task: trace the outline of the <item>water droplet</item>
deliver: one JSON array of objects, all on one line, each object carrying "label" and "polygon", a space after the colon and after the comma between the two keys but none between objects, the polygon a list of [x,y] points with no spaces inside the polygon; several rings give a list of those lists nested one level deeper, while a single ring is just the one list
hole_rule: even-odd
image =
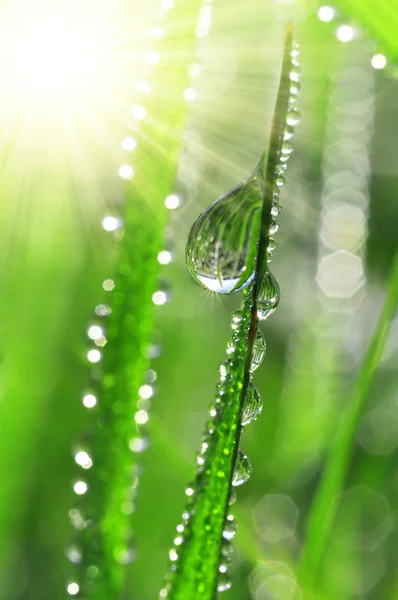
[{"label": "water droplet", "polygon": [[225,558],[224,558],[220,560],[219,567],[218,569],[220,573],[226,573],[228,569],[229,565],[229,561]]},{"label": "water droplet", "polygon": [[237,529],[237,523],[233,515],[228,515],[225,521],[222,535],[225,540],[230,541],[233,539],[236,533]]},{"label": "water droplet", "polygon": [[89,578],[95,578],[98,576],[99,572],[99,571],[98,567],[94,565],[90,565],[87,569],[86,571]]},{"label": "water droplet", "polygon": [[280,188],[281,187],[285,184],[285,178],[282,176],[278,176],[275,181],[276,185]]},{"label": "water droplet", "polygon": [[294,95],[297,96],[301,89],[301,83],[298,81],[292,81],[291,83],[289,92]]},{"label": "water droplet", "polygon": [[286,119],[286,121],[287,125],[291,126],[295,126],[300,122],[301,114],[295,107],[287,112]]},{"label": "water droplet", "polygon": [[289,140],[294,136],[295,132],[295,130],[293,126],[289,125],[287,125],[284,131],[283,138],[285,141]]},{"label": "water droplet", "polygon": [[257,390],[251,382],[245,399],[244,408],[242,418],[242,427],[250,423],[257,418],[257,416],[261,413],[262,407],[262,401],[260,396]]},{"label": "water droplet", "polygon": [[71,544],[66,548],[65,552],[67,559],[71,562],[75,564],[80,564],[82,561],[82,554],[81,550],[77,545],[73,544]]},{"label": "water droplet", "polygon": [[292,58],[297,58],[299,56],[300,52],[299,45],[296,43],[293,47],[293,51],[292,49],[291,54]]},{"label": "water droplet", "polygon": [[274,217],[278,216],[282,209],[281,205],[279,203],[275,202],[273,203],[271,210],[271,215]]},{"label": "water droplet", "polygon": [[189,270],[194,278],[205,287],[213,291],[224,294],[240,290],[249,285],[254,276],[257,243],[260,220],[260,212],[263,196],[259,170],[255,170],[249,178],[217,200],[206,209],[192,226],[188,239],[186,251],[186,257]]},{"label": "water droplet", "polygon": [[269,272],[267,272],[261,285],[257,302],[257,315],[260,320],[264,320],[272,314],[278,306],[280,298],[280,288],[274,276]]},{"label": "water droplet", "polygon": [[275,171],[277,175],[283,175],[283,174],[286,170],[287,169],[287,165],[284,163],[279,163],[276,167]]},{"label": "water droplet", "polygon": [[274,234],[278,231],[279,227],[279,223],[276,220],[272,219],[271,222],[270,229],[269,227],[269,232],[272,236]]},{"label": "water droplet", "polygon": [[293,65],[289,75],[291,81],[294,82],[299,82],[299,81],[301,77],[301,70],[297,63],[296,65]]},{"label": "water droplet", "polygon": [[229,367],[228,363],[225,363],[224,361],[224,363],[220,365],[219,370],[220,376],[220,380],[223,382],[225,382],[229,373]]},{"label": "water droplet", "polygon": [[262,361],[264,357],[266,349],[266,343],[263,335],[260,329],[257,332],[256,338],[254,342],[253,349],[251,367],[252,372],[258,368]]},{"label": "water droplet", "polygon": [[281,154],[279,158],[280,162],[286,164],[290,157],[290,155],[288,154]]},{"label": "water droplet", "polygon": [[222,573],[219,577],[217,587],[217,591],[219,592],[223,592],[229,590],[231,587],[231,581],[229,577],[226,573]]},{"label": "water droplet", "polygon": [[235,490],[231,489],[230,493],[229,500],[228,504],[231,505],[235,503],[237,499],[237,498]]},{"label": "water droplet", "polygon": [[267,250],[272,253],[275,249],[276,247],[276,243],[274,239],[273,238],[269,238],[268,243]]},{"label": "water droplet", "polygon": [[233,546],[231,542],[227,540],[223,540],[221,548],[221,555],[225,557],[225,558],[229,558],[232,556],[233,552]]},{"label": "water droplet", "polygon": [[237,486],[241,485],[246,482],[249,478],[252,472],[252,468],[246,455],[240,451],[239,452],[232,481],[232,485],[236,487]]},{"label": "water droplet", "polygon": [[227,353],[229,355],[234,353],[235,349],[235,344],[231,339],[227,344],[226,354]]},{"label": "water droplet", "polygon": [[284,141],[281,148],[281,153],[285,155],[290,155],[293,151],[293,144],[289,141]]}]

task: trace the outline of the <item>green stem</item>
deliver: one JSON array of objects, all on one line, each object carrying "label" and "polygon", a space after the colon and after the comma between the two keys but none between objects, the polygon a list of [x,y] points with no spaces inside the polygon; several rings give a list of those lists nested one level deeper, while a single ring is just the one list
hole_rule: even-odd
[{"label": "green stem", "polygon": [[339,495],[342,490],[349,469],[356,429],[368,396],[376,371],[381,359],[393,318],[398,306],[398,251],[392,267],[384,305],[377,325],[367,351],[345,412],[337,429],[335,439],[329,453],[319,486],[317,490],[307,522],[305,541],[299,563],[299,576],[303,585],[316,586],[322,561],[331,533],[338,505]]},{"label": "green stem", "polygon": [[232,347],[219,387],[215,415],[208,425],[204,438],[204,450],[194,483],[187,490],[189,498],[180,529],[182,534],[170,554],[172,563],[160,596],[170,600],[186,600],[191,597],[197,600],[214,600],[219,582],[219,567],[226,540],[224,534],[228,519],[232,483],[238,456],[242,427],[242,417],[251,377],[252,355],[258,328],[257,301],[263,276],[267,268],[267,252],[273,195],[275,187],[276,169],[281,151],[290,87],[289,77],[292,66],[292,39],[293,27],[289,22],[286,35],[280,86],[277,98],[272,124],[269,152],[264,154],[256,170],[262,187],[262,209],[258,242],[255,281],[246,291],[239,318],[234,323],[235,332],[232,337],[230,347]]}]

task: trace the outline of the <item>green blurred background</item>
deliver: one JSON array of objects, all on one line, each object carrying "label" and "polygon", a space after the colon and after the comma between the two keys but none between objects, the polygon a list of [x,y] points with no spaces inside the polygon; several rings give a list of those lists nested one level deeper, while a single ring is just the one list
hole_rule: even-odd
[{"label": "green blurred background", "polygon": [[[216,0],[209,35],[200,42],[197,61],[202,65],[196,102],[191,102],[187,128],[178,134],[184,148],[175,189],[183,196],[183,206],[172,213],[166,244],[172,244],[174,261],[161,270],[170,291],[170,301],[157,309],[156,340],[163,352],[151,364],[157,375],[148,426],[149,448],[143,454],[137,512],[131,517],[137,544],[137,560],[127,567],[126,599],[144,600],[156,597],[167,563],[168,552],[184,503],[184,488],[193,475],[195,455],[214,392],[230,326],[230,315],[240,302],[238,297],[219,298],[201,289],[189,275],[184,262],[184,245],[191,224],[209,203],[243,179],[254,167],[266,141],[277,89],[285,22],[292,15],[301,49],[302,87],[299,104],[302,117],[281,198],[283,208],[272,269],[281,287],[282,303],[264,327],[268,353],[254,380],[265,403],[261,417],[244,433],[243,446],[255,470],[249,482],[239,490],[235,510],[239,524],[231,590],[225,593],[226,600],[296,600],[303,596],[294,581],[294,564],[299,552],[305,523],[330,437],[347,398],[380,310],[392,258],[398,246],[398,82],[370,65],[373,55],[387,47],[355,20],[355,2],[328,24],[317,18],[318,4],[301,0],[288,2]],[[118,242],[101,228],[101,218],[118,210],[125,192],[117,177],[120,141],[125,134],[126,120],[123,103],[119,112],[101,114],[102,145],[92,133],[76,128],[79,152],[65,152],[57,137],[42,135],[57,125],[47,118],[37,123],[31,140],[26,143],[23,114],[10,135],[6,108],[2,122],[0,305],[1,344],[0,385],[0,600],[65,599],[64,581],[68,571],[63,551],[72,534],[68,514],[73,502],[73,483],[78,473],[72,453],[91,421],[81,401],[89,376],[86,329],[93,320],[93,306],[103,301],[102,281],[112,274]],[[398,599],[397,557],[398,455],[398,320],[394,321],[386,350],[357,433],[353,460],[322,573],[326,599]],[[130,10],[131,24],[140,49],[150,43],[144,37],[152,17],[148,5],[139,2]],[[130,88],[122,78],[132,76],[141,56],[138,50],[121,75],[120,93],[127,105]],[[347,23],[356,28],[354,39],[345,44],[336,38],[336,28]],[[168,17],[174,32],[194,26],[198,5],[193,3],[190,23],[173,22],[173,10]],[[159,68],[169,60],[188,61],[180,47],[177,60],[167,43]]]}]

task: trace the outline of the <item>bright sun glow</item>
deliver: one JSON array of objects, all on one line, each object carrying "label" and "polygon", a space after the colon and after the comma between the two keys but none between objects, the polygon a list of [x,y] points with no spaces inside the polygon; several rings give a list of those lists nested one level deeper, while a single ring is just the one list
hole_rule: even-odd
[{"label": "bright sun glow", "polygon": [[71,3],[56,2],[56,9],[45,2],[40,3],[18,2],[16,7],[11,6],[1,11],[0,20],[0,43],[1,55],[8,57],[2,66],[2,73],[14,93],[21,97],[29,96],[30,100],[40,101],[40,105],[57,103],[63,105],[73,99],[79,103],[82,96],[98,91],[100,84],[107,76],[104,55],[108,38],[105,21],[100,11],[90,11],[89,16]]}]

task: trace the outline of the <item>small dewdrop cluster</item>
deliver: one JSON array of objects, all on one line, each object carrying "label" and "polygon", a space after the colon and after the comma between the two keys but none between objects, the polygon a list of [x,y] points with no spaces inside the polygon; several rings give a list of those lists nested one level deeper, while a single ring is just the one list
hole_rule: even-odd
[{"label": "small dewdrop cluster", "polygon": [[[351,42],[359,37],[360,33],[355,27],[341,21],[335,29],[336,36],[339,41],[345,43]],[[328,23],[336,20],[338,16],[338,12],[334,7],[327,5],[320,7],[317,14],[319,19],[323,22]],[[377,53],[372,56],[370,63],[374,69],[381,70],[387,67],[387,59],[385,55],[381,53]]]},{"label": "small dewdrop cluster", "polygon": [[[75,500],[74,506],[69,512],[70,521],[77,535],[66,549],[66,555],[71,565],[70,578],[65,585],[68,597],[93,597],[103,572],[97,560],[101,554],[99,545],[97,517],[94,513],[99,479],[97,471],[101,466],[97,457],[102,456],[102,452],[92,452],[89,444],[82,441],[72,450],[76,469],[76,475],[72,483]],[[140,125],[148,117],[146,106],[148,96],[151,92],[150,78],[153,71],[161,61],[161,56],[156,47],[158,42],[165,35],[163,21],[174,5],[174,0],[159,0],[160,6],[154,9],[155,21],[151,31],[153,47],[148,50],[143,67],[143,77],[137,86],[137,100],[130,110],[129,119],[129,131],[121,141],[121,152],[123,157],[117,171],[120,178],[126,181],[132,180],[135,174],[133,158],[139,146],[138,136]],[[82,397],[83,407],[93,413],[95,418],[94,427],[90,433],[95,439],[97,424],[101,423],[101,388],[114,384],[111,375],[101,368],[107,343],[106,320],[112,312],[112,295],[118,292],[117,283],[110,277],[103,281],[104,300],[95,307],[93,318],[86,330],[88,342],[86,357],[91,366],[91,384]],[[139,390],[135,412],[131,417],[131,438],[126,447],[126,453],[140,453],[148,447],[148,441],[145,435],[145,428],[149,418],[150,401],[155,394],[156,371],[149,369]],[[134,512],[138,481],[138,471],[135,460],[131,460],[132,471],[130,480],[125,492],[125,498],[120,507],[120,515],[130,515]],[[105,214],[102,220],[102,229],[117,241],[123,240],[124,232],[124,220],[117,214]],[[135,554],[129,533],[121,548],[114,548],[114,561],[120,565],[125,565],[134,559]],[[163,288],[154,292],[152,300],[157,305],[163,305],[168,299],[168,292]],[[172,252],[166,248],[158,253],[158,263],[165,266],[172,261]],[[182,201],[176,196],[169,196],[166,200],[166,206],[171,209],[177,208]],[[159,354],[157,347],[153,346],[148,352],[152,359]]]},{"label": "small dewdrop cluster", "polygon": [[[145,381],[139,389],[138,394],[139,397],[136,404],[136,411],[134,415],[134,420],[136,427],[136,432],[129,443],[130,450],[134,453],[140,453],[144,451],[149,447],[148,438],[146,434],[146,427],[149,420],[151,402],[156,393],[155,383],[157,378],[157,372],[151,368],[147,370],[145,377]],[[133,512],[133,504],[131,507],[131,512]],[[137,480],[138,485],[138,477]]]},{"label": "small dewdrop cluster", "polygon": [[[214,463],[211,458],[214,454],[215,447],[220,444],[221,436],[226,434],[225,413],[231,409],[231,390],[234,386],[233,372],[237,371],[241,372],[245,357],[245,349],[242,339],[246,339],[249,331],[249,318],[242,318],[242,312],[238,311],[234,314],[232,326],[233,332],[227,346],[227,359],[220,367],[220,377],[217,389],[217,395],[209,410],[210,418],[206,426],[200,449],[197,456],[197,469],[195,481],[187,486],[185,492],[187,500],[185,509],[180,523],[177,527],[174,543],[169,553],[170,567],[165,579],[165,583],[159,594],[160,600],[169,597],[169,593],[173,586],[174,579],[178,570],[182,553],[189,552],[188,545],[191,534],[192,522],[195,517],[195,504],[198,492],[204,488],[209,477],[216,477],[227,485],[226,474],[230,470],[231,457],[229,449],[225,447],[218,461]],[[219,592],[228,590],[231,585],[228,573],[232,551],[231,543],[237,530],[237,523],[232,514],[228,514],[223,525],[222,540],[218,571],[218,581],[217,588]],[[232,484],[237,487],[249,478],[251,471],[247,458],[243,453],[239,454]],[[250,423],[261,411],[261,405],[245,410],[245,423]],[[238,395],[241,384],[237,384],[236,391]],[[246,302],[250,302],[249,293]]]},{"label": "small dewdrop cluster", "polygon": [[[72,488],[76,498],[74,506],[69,512],[70,521],[74,529],[82,536],[79,542],[71,542],[65,549],[66,556],[71,565],[74,577],[66,583],[66,590],[69,596],[80,597],[83,590],[88,590],[94,587],[99,571],[98,567],[92,564],[85,564],[86,558],[84,548],[86,548],[83,538],[92,535],[94,521],[84,511],[82,502],[91,492],[90,474],[96,467],[90,447],[85,442],[81,442],[73,450],[73,456],[76,467],[76,475],[72,483]],[[95,317],[89,325],[86,332],[90,346],[87,351],[86,358],[92,366],[92,376],[93,386],[96,387],[95,381],[99,379],[101,375],[100,367],[102,358],[102,349],[107,344],[105,320],[111,313],[110,304],[105,303],[95,306]],[[82,397],[82,405],[90,411],[96,411],[99,402],[97,393],[90,389]],[[122,227],[122,222],[119,218],[111,216],[105,216],[101,224],[106,232],[115,232]],[[115,282],[109,278],[104,281],[102,286],[106,296],[110,292],[115,288]]]},{"label": "small dewdrop cluster", "polygon": [[[290,84],[285,126],[280,144],[280,150],[275,171],[276,178],[273,193],[271,212],[271,221],[269,233],[272,237],[279,229],[279,224],[276,218],[282,209],[279,201],[280,190],[285,183],[285,174],[289,159],[293,152],[292,138],[294,137],[296,125],[300,122],[301,116],[296,106],[298,96],[301,86],[301,71],[298,58],[300,53],[298,44],[294,43],[291,52],[291,67],[289,75]],[[269,236],[267,252],[267,262],[271,263],[276,245],[274,238]]]}]

